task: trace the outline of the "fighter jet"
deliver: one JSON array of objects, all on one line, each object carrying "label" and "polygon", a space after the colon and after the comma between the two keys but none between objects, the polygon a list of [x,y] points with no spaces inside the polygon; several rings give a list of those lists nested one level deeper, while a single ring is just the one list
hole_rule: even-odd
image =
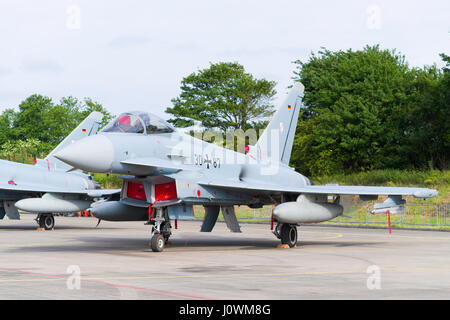
[{"label": "fighter jet", "polygon": [[93,214],[100,219],[115,221],[145,221],[153,226],[151,244],[153,251],[162,251],[172,232],[171,220],[184,219],[194,219],[193,205],[203,205],[206,213],[201,232],[211,232],[221,209],[226,224],[232,232],[241,232],[235,213],[234,205],[246,205],[256,209],[266,205],[274,205],[273,218],[277,225],[273,233],[285,244],[293,248],[297,242],[297,225],[325,221],[341,216],[350,197],[358,196],[362,201],[377,200],[379,195],[387,195],[386,200],[374,205],[373,213],[400,212],[405,202],[402,195],[411,195],[418,198],[436,197],[438,191],[424,188],[408,188],[361,186],[313,185],[312,181],[289,166],[297,122],[301,108],[304,88],[301,83],[296,83],[284,102],[274,115],[268,126],[254,145],[246,147],[246,153],[239,153],[216,144],[206,142],[177,130],[160,118],[147,112],[127,112],[120,115],[110,123],[97,135],[85,138],[56,153],[55,157],[74,167],[91,172],[105,172],[117,174],[123,179],[123,183],[120,200],[96,204],[91,209]]},{"label": "fighter jet", "polygon": [[106,197],[118,194],[119,190],[102,190],[99,184],[91,177],[56,159],[53,155],[57,152],[82,138],[96,134],[103,115],[98,112],[93,112],[44,159],[36,159],[34,165],[23,164],[4,160],[0,160],[0,220],[6,216],[10,219],[20,219],[19,209],[31,213],[37,213],[36,220],[41,228],[48,230],[53,229],[55,224],[53,213],[64,213],[81,211],[90,207],[95,198]]}]

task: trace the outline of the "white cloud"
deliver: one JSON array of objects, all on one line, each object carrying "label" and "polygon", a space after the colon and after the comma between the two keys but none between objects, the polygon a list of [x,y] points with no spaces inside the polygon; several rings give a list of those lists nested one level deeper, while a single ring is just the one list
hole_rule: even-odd
[{"label": "white cloud", "polygon": [[114,38],[110,41],[108,43],[109,46],[117,48],[135,47],[143,45],[146,45],[151,43],[151,41],[150,37],[145,36],[133,35],[123,35]]},{"label": "white cloud", "polygon": [[55,60],[51,59],[38,59],[33,58],[29,59],[25,59],[22,64],[22,70],[26,73],[59,73],[63,71],[63,69],[61,65]]}]

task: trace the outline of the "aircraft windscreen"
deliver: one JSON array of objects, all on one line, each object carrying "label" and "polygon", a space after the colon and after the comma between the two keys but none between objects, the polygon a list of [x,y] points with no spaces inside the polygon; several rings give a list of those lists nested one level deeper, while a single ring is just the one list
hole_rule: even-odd
[{"label": "aircraft windscreen", "polygon": [[120,115],[108,124],[101,132],[112,132],[135,133],[144,133],[148,134],[161,133],[169,133],[174,131],[170,124],[169,124],[160,118],[154,115],[148,113],[142,112],[132,112],[128,113],[124,113]]},{"label": "aircraft windscreen", "polygon": [[174,131],[173,127],[168,123],[162,119],[152,114],[146,113],[140,113],[139,116],[143,121],[146,129],[146,133],[148,134],[159,133],[170,133]]},{"label": "aircraft windscreen", "polygon": [[104,132],[114,132],[135,133],[143,133],[145,132],[143,124],[141,120],[137,115],[130,113],[123,113],[116,118],[112,121],[101,131]]}]

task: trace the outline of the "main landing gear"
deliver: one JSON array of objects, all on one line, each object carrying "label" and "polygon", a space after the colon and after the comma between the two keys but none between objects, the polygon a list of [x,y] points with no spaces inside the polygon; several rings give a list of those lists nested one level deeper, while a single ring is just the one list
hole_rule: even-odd
[{"label": "main landing gear", "polygon": [[38,214],[36,220],[38,223],[40,228],[47,230],[51,230],[53,229],[55,224],[55,220],[53,214]]},{"label": "main landing gear", "polygon": [[172,233],[172,230],[169,217],[168,218],[168,213],[167,208],[156,208],[156,216],[152,222],[153,224],[152,231],[152,235],[150,243],[153,252],[162,252],[168,240]]},{"label": "main landing gear", "polygon": [[274,233],[277,238],[281,240],[282,245],[287,245],[291,248],[296,246],[298,238],[297,228],[296,225],[294,225],[283,223],[279,223],[276,227],[273,233]]}]

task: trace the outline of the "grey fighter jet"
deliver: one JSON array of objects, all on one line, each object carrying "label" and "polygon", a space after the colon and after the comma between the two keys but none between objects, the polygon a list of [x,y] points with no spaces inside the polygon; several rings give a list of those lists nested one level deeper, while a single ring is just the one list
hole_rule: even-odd
[{"label": "grey fighter jet", "polygon": [[98,218],[113,221],[146,221],[153,226],[151,243],[153,251],[162,251],[172,231],[171,219],[194,219],[193,205],[203,205],[207,211],[200,231],[212,232],[221,208],[226,224],[232,232],[241,232],[234,210],[234,205],[247,205],[255,209],[269,204],[276,205],[272,215],[277,224],[274,233],[283,243],[293,247],[297,241],[297,226],[301,224],[326,221],[341,215],[349,198],[356,195],[365,201],[378,199],[378,195],[388,195],[385,201],[374,205],[373,213],[397,212],[403,209],[403,195],[411,195],[418,198],[436,197],[438,191],[424,188],[405,188],[360,186],[314,185],[311,180],[291,168],[289,164],[299,112],[302,107],[303,85],[297,82],[288,96],[254,146],[246,146],[246,153],[240,153],[201,140],[176,130],[172,126],[156,116],[146,112],[129,112],[121,114],[95,136],[85,138],[56,153],[55,157],[72,166],[91,172],[108,172],[120,175],[123,181],[120,200],[94,204],[91,212]]},{"label": "grey fighter jet", "polygon": [[121,190],[102,190],[99,184],[93,180],[91,176],[87,175],[60,161],[52,156],[57,152],[78,140],[97,133],[98,128],[103,116],[100,112],[93,112],[67,137],[44,159],[36,159],[34,165],[23,164],[4,160],[0,160],[0,220],[6,216],[10,219],[20,219],[19,209],[30,213],[37,213],[37,221],[40,227],[48,230],[53,228],[55,223],[53,213],[79,212],[90,207],[94,199],[117,194]]}]

